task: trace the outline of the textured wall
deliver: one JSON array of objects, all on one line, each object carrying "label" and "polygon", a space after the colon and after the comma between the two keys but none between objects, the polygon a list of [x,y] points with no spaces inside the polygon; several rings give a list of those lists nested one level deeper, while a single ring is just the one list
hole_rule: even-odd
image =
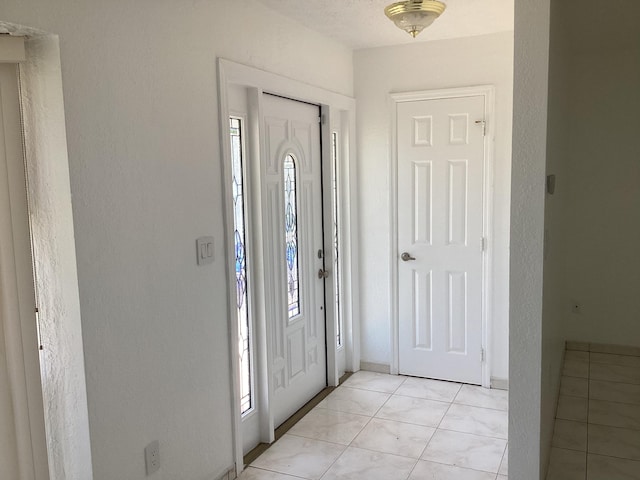
[{"label": "textured wall", "polygon": [[540,415],[542,374],[542,292],[544,196],[546,143],[549,25],[550,10],[549,0],[516,0],[515,29],[514,103],[511,222],[510,359],[510,417],[509,421],[510,453],[510,479],[515,480],[537,480],[541,478]]},{"label": "textured wall", "polygon": [[[141,1],[4,0],[0,20],[26,25],[59,35],[75,232],[94,479],[145,479],[143,448],[150,440],[159,439],[162,463],[157,479],[214,479],[232,464],[229,362],[223,238],[216,67],[218,55],[349,95],[352,90],[352,52],[280,16],[255,1],[176,2],[171,0]],[[210,267],[195,266],[194,239],[207,234],[215,236],[216,262]],[[65,479],[87,480],[67,472]]]},{"label": "textured wall", "polygon": [[389,93],[491,84],[496,87],[495,109],[494,194],[493,222],[494,262],[492,376],[508,379],[509,206],[511,171],[511,150],[513,71],[513,31],[496,34],[468,38],[420,43],[408,46],[382,48],[357,51],[354,56],[356,97],[358,104],[358,144],[359,160],[360,230],[364,232],[361,253],[361,345],[363,361],[390,365],[391,359],[389,233],[391,228],[389,222],[390,188],[389,177],[391,117]]}]

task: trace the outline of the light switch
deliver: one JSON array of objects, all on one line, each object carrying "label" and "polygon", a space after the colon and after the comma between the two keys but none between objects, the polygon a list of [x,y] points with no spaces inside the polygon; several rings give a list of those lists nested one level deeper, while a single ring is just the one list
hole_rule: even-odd
[{"label": "light switch", "polygon": [[197,265],[203,265],[213,263],[214,259],[214,254],[215,250],[214,245],[214,237],[210,236],[199,237],[196,241],[197,261]]}]

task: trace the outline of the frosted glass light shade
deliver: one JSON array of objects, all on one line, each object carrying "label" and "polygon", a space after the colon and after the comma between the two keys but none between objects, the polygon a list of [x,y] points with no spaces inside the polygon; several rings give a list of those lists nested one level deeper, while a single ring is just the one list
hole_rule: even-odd
[{"label": "frosted glass light shade", "polygon": [[390,5],[385,8],[385,13],[389,19],[391,19],[397,27],[407,32],[415,38],[422,30],[432,24],[434,20],[440,16],[447,6],[443,3],[436,0],[406,0],[408,1],[397,2]]}]

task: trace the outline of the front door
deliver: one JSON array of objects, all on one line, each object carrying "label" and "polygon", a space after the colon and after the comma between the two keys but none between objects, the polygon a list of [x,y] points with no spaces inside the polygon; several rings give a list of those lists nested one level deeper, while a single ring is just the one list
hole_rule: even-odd
[{"label": "front door", "polygon": [[263,94],[264,141],[261,171],[263,187],[263,222],[265,253],[265,286],[270,369],[274,422],[276,428],[326,386],[326,357],[324,301],[324,280],[319,273],[323,268],[321,157],[320,140],[319,107],[271,95]]},{"label": "front door", "polygon": [[403,374],[476,384],[481,384],[482,372],[483,209],[484,159],[484,126],[485,96],[466,97],[400,102],[397,107],[398,200],[399,373]]}]

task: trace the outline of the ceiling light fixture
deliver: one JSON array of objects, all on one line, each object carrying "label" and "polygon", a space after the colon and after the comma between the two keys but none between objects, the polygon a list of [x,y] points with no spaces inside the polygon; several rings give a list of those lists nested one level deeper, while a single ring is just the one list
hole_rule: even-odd
[{"label": "ceiling light fixture", "polygon": [[390,5],[385,8],[385,13],[388,18],[394,22],[397,27],[405,31],[415,38],[422,30],[432,24],[434,20],[444,12],[446,5],[438,0],[408,0],[397,2]]}]

